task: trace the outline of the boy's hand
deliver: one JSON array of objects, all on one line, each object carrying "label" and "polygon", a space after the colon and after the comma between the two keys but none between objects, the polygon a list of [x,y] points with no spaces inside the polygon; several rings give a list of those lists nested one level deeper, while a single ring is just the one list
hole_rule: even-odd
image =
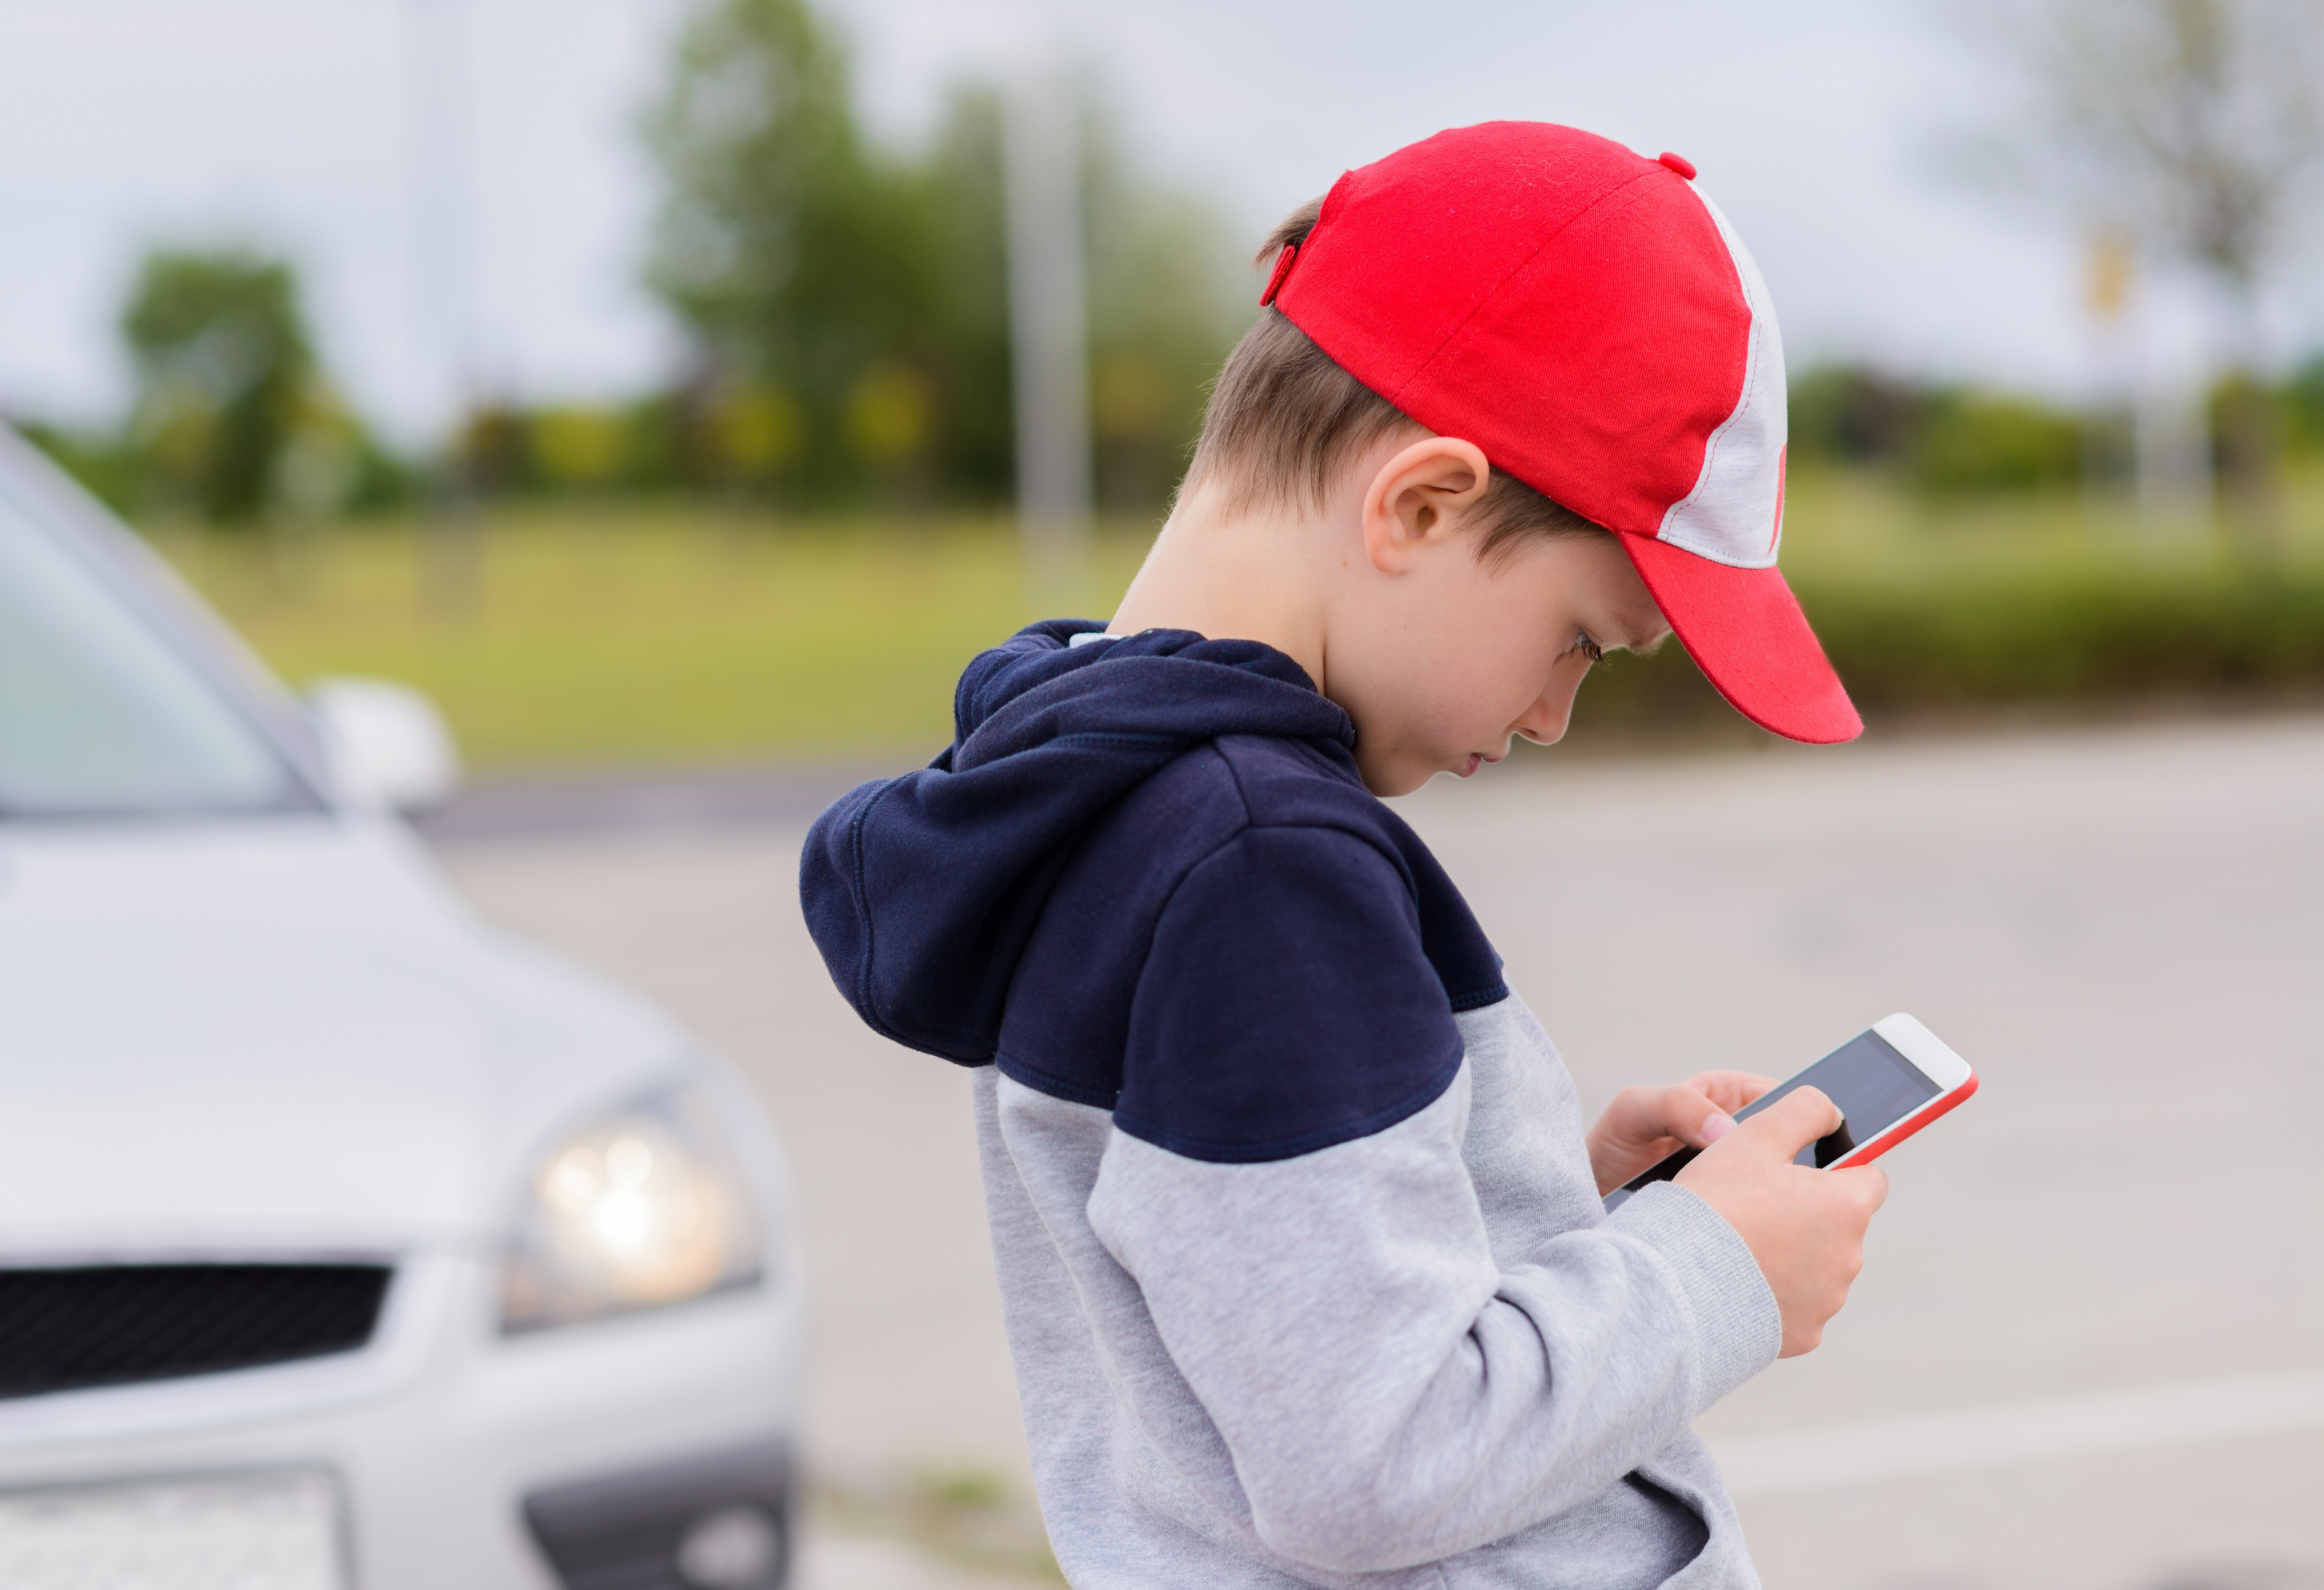
[{"label": "boy's hand", "polygon": [[1885,1172],[1876,1165],[1830,1171],[1793,1163],[1794,1155],[1841,1125],[1841,1113],[1821,1090],[1803,1086],[1734,1129],[1679,1172],[1675,1180],[1705,1200],[1735,1227],[1757,1260],[1782,1312],[1782,1357],[1805,1353],[1818,1345],[1824,1324],[1843,1306],[1850,1284],[1862,1267],[1864,1234],[1888,1191]]},{"label": "boy's hand", "polygon": [[1775,1079],[1735,1071],[1705,1071],[1679,1085],[1660,1088],[1631,1087],[1618,1093],[1590,1131],[1586,1143],[1600,1197],[1684,1146],[1705,1148],[1734,1128],[1732,1115],[1775,1085]]}]

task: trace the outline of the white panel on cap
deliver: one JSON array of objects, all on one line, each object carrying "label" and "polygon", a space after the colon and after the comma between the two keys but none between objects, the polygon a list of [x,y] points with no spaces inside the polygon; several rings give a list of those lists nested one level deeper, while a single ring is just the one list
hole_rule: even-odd
[{"label": "white panel on cap", "polygon": [[1716,205],[1691,187],[1711,214],[1737,268],[1750,316],[1745,378],[1738,405],[1710,436],[1702,471],[1692,490],[1665,512],[1657,538],[1729,566],[1760,568],[1775,564],[1781,528],[1782,457],[1787,437],[1786,383],[1780,336],[1769,294],[1751,256]]}]

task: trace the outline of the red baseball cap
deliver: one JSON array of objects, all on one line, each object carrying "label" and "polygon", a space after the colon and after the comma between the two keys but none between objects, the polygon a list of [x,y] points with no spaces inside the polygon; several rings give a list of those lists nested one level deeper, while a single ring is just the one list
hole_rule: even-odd
[{"label": "red baseball cap", "polygon": [[1775,564],[1782,527],[1787,396],[1779,334],[1766,289],[1748,252],[1719,210],[1692,186],[1693,168],[1674,154],[1651,161],[1593,133],[1548,124],[1502,122],[1446,131],[1341,177],[1305,241],[1283,252],[1263,296],[1353,376],[1425,427],[1475,441],[1495,465],[1614,533],[1696,665],[1738,712],[1780,736],[1822,744],[1851,740],[1863,725]]}]

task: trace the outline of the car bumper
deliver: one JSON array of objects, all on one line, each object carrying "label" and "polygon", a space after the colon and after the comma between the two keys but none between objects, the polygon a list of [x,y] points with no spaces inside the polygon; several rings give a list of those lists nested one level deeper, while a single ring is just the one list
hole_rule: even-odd
[{"label": "car bumper", "polygon": [[[0,1403],[0,1492],[317,1470],[335,1476],[350,1583],[357,1590],[586,1590],[588,1566],[613,1549],[589,1534],[589,1513],[629,1519],[632,1556],[638,1530],[676,1544],[706,1509],[758,1507],[779,1530],[788,1526],[788,1448],[799,1414],[802,1311],[796,1289],[775,1281],[650,1312],[510,1337],[497,1330],[495,1266],[473,1253],[424,1252],[403,1257],[379,1332],[364,1352],[272,1368]],[[640,1587],[677,1579],[622,1578]],[[583,1576],[560,1575],[551,1557]]]},{"label": "car bumper", "polygon": [[524,1499],[527,1522],[567,1590],[772,1590],[786,1580],[791,1554],[793,1466],[788,1444],[773,1441],[540,1491]]}]

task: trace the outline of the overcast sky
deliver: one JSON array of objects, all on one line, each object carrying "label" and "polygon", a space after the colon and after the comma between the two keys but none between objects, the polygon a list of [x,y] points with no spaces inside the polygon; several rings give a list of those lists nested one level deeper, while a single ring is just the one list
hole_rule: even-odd
[{"label": "overcast sky", "polygon": [[[363,406],[410,436],[439,418],[451,387],[444,287],[457,213],[414,179],[432,163],[410,133],[415,39],[463,65],[473,90],[472,346],[484,382],[526,397],[610,395],[643,389],[669,369],[676,337],[634,281],[654,189],[632,132],[686,0],[0,0],[0,409],[103,418],[126,391],[112,325],[138,250],[148,242],[241,238],[287,250],[303,267],[327,358]],[[1562,121],[1689,159],[1756,253],[1775,298],[1793,364],[1839,354],[1997,382],[2070,390],[2089,370],[2073,231],[2012,213],[1935,177],[1928,151],[1963,97],[1964,54],[1925,0],[1572,4],[1553,0],[825,0],[853,44],[862,99],[877,131],[899,142],[921,136],[948,81],[1004,69],[1039,40],[1063,40],[1109,83],[1136,155],[1169,179],[1205,189],[1251,238],[1341,171],[1443,126],[1502,115]],[[2313,304],[2288,308],[2295,335],[2324,325]]]}]

